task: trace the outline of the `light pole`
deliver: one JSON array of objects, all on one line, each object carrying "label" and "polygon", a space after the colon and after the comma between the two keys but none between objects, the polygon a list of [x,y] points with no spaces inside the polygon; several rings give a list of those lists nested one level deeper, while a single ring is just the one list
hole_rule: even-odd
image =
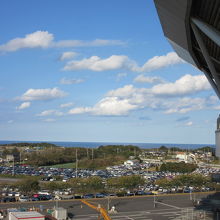
[{"label": "light pole", "polygon": [[78,159],[77,156],[78,158],[77,152],[77,148],[76,150],[76,179],[78,176]]},{"label": "light pole", "polygon": [[156,208],[156,204],[155,193],[154,196],[154,208]]}]

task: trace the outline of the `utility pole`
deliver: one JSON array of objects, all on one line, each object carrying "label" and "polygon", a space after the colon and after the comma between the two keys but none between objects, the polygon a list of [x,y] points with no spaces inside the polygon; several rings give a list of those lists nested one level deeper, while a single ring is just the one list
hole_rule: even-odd
[{"label": "utility pole", "polygon": [[20,152],[20,166],[21,164],[21,150]]},{"label": "utility pole", "polygon": [[15,167],[14,154],[13,157],[13,177],[15,174]]},{"label": "utility pole", "polygon": [[155,195],[154,193],[154,202],[153,200],[154,204],[154,208],[156,208],[156,204]]},{"label": "utility pole", "polygon": [[89,150],[90,149],[86,148],[87,152],[87,159],[89,159]]},{"label": "utility pole", "polygon": [[192,192],[190,188],[190,200],[192,200]]},{"label": "utility pole", "polygon": [[78,157],[77,152],[77,147],[76,150],[76,163],[75,161],[76,169],[76,179],[78,176],[78,160],[77,155]]},{"label": "utility pole", "polygon": [[92,161],[94,158],[94,149],[92,147]]}]

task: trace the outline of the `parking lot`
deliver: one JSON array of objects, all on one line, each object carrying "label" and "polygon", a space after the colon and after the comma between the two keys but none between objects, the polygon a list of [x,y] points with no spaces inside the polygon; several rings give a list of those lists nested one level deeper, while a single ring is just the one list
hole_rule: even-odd
[{"label": "parking lot", "polygon": [[[132,219],[138,220],[144,219],[149,220],[160,219],[164,220],[169,219],[178,219],[178,216],[183,215],[189,215],[193,213],[192,210],[194,208],[193,203],[190,199],[189,195],[183,194],[177,194],[175,195],[164,195],[156,196],[156,201],[158,204],[154,205],[154,201],[155,197],[153,196],[134,197],[112,198],[109,200],[105,198],[103,199],[94,199],[86,200],[91,203],[97,205],[99,204],[103,207],[107,209],[108,205],[109,205],[110,210],[113,205],[117,213],[111,215],[112,219]],[[22,203],[22,204],[22,208],[31,209],[35,208],[40,210],[46,214],[48,209],[51,209],[55,206],[66,208],[69,214],[73,219],[77,219],[90,220],[97,219],[98,213],[94,210],[87,206],[81,203],[80,200],[70,200],[66,201],[54,201],[30,202],[26,202]],[[5,204],[0,204],[2,209],[12,208],[17,208],[21,207],[21,204],[17,203],[9,203]],[[206,198],[210,193],[196,193],[194,198],[199,199]]]}]

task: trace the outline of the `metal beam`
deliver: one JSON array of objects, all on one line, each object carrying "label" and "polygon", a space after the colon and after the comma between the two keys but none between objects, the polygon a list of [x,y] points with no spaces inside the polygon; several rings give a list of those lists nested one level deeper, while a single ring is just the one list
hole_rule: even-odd
[{"label": "metal beam", "polygon": [[220,98],[220,81],[219,76],[211,59],[208,52],[206,47],[204,43],[201,35],[196,25],[192,22],[191,21],[191,26],[194,33],[196,39],[198,43],[204,58],[212,75],[213,75],[214,81],[207,75],[209,74],[204,74],[209,77],[208,78],[209,82],[211,79],[211,85],[215,87],[213,87],[218,97]]},{"label": "metal beam", "polygon": [[214,28],[210,25],[199,19],[195,18],[191,18],[192,22],[206,35],[219,46],[220,46],[220,32]]},{"label": "metal beam", "polygon": [[211,85],[219,99],[220,99],[220,93],[215,83],[212,78],[211,78],[209,73],[204,69],[202,69],[203,72]]}]

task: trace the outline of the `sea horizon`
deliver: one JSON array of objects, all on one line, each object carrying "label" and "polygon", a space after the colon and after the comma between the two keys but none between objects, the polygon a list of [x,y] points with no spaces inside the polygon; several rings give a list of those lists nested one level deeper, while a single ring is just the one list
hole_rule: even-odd
[{"label": "sea horizon", "polygon": [[125,142],[78,142],[58,141],[16,141],[4,140],[0,140],[0,145],[10,144],[21,143],[49,143],[54,144],[58,146],[65,147],[79,147],[92,148],[96,148],[100,146],[111,145],[133,145],[142,148],[158,148],[162,146],[171,147],[176,147],[184,149],[193,149],[207,146],[215,148],[214,147],[216,146],[213,144],[191,144],[171,143],[145,143]]}]

